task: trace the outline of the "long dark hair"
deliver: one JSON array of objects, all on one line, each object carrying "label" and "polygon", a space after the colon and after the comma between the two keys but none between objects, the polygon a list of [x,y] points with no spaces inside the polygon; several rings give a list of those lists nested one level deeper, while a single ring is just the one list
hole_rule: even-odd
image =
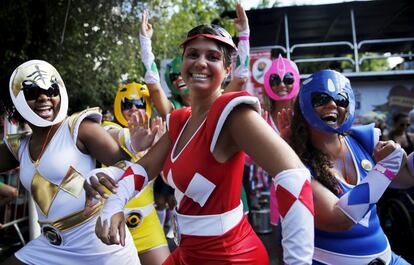
[{"label": "long dark hair", "polygon": [[18,122],[23,123],[27,121],[20,115],[20,114],[13,103],[9,93],[8,92],[8,88],[7,91],[5,90],[1,92],[2,97],[0,101],[0,114],[2,115],[6,115],[7,119],[12,122]]},{"label": "long dark hair", "polygon": [[302,161],[306,165],[312,170],[313,177],[335,194],[338,195],[340,191],[339,184],[337,180],[331,171],[335,163],[331,161],[328,156],[312,145],[309,125],[302,114],[298,100],[296,100],[294,104],[294,114],[292,119],[291,128],[292,133],[290,143],[291,146]]}]

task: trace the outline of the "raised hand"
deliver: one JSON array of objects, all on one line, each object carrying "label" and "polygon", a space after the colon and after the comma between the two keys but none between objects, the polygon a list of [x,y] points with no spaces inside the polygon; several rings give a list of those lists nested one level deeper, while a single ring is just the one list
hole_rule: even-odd
[{"label": "raised hand", "polygon": [[277,115],[276,119],[278,128],[280,133],[280,135],[284,140],[288,142],[290,140],[291,134],[291,122],[293,115],[293,110],[290,108],[283,108],[282,111],[278,112]]},{"label": "raised hand", "polygon": [[150,127],[148,114],[145,112],[138,112],[131,115],[131,117],[128,122],[128,126],[130,131],[131,143],[133,149],[138,152],[143,151],[149,148],[153,143],[156,135],[159,129],[159,125],[155,122],[151,124],[151,129]]},{"label": "raised hand", "polygon": [[141,25],[140,34],[150,39],[152,39],[151,38],[153,34],[153,29],[151,24],[149,23],[148,22],[148,18],[149,14],[148,10],[144,10],[142,16],[142,20]]},{"label": "raised hand", "polygon": [[166,122],[161,119],[163,118],[159,117],[158,117],[151,119],[151,127],[158,126],[158,132],[157,132],[154,140],[153,145],[159,140],[166,131]]},{"label": "raised hand", "polygon": [[248,23],[248,19],[245,11],[239,1],[236,5],[236,13],[237,17],[234,20],[234,24],[238,32],[241,32],[247,30],[249,27]]}]

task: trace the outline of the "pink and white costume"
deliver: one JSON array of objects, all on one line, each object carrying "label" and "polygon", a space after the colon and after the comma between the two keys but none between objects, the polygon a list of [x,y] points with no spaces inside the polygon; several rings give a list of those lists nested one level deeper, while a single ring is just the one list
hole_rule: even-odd
[{"label": "pink and white costume", "polygon": [[176,222],[180,244],[163,264],[269,264],[268,255],[262,243],[253,230],[243,213],[240,197],[242,182],[242,174],[245,157],[244,153],[240,152],[224,163],[217,162],[213,156],[213,152],[223,125],[233,108],[240,104],[249,104],[259,110],[258,100],[245,92],[227,93],[216,100],[210,109],[206,118],[190,140],[180,153],[175,154],[176,145],[191,115],[191,108],[178,109],[170,114],[168,121],[168,132],[173,147],[170,152],[164,165],[164,173],[169,183],[175,190],[175,196],[177,200],[177,211]]}]

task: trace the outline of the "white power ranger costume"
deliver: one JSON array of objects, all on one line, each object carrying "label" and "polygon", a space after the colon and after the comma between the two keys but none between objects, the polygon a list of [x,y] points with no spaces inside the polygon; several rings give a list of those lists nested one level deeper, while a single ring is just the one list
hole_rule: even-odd
[{"label": "white power ranger costume", "polygon": [[[6,140],[8,147],[20,164],[20,179],[23,185],[31,194],[35,202],[40,224],[42,228],[42,235],[31,241],[24,247],[14,254],[23,263],[40,265],[46,264],[140,264],[139,260],[132,241],[131,235],[127,232],[126,247],[118,246],[107,246],[100,241],[94,233],[96,220],[102,206],[101,203],[96,204],[92,212],[86,216],[83,212],[85,205],[84,176],[95,167],[95,159],[89,155],[83,154],[76,145],[79,127],[82,122],[86,117],[100,123],[101,115],[97,110],[87,110],[66,118],[68,99],[63,81],[54,67],[45,61],[33,60],[20,65],[13,73],[10,80],[10,92],[14,105],[19,112],[29,123],[41,127],[47,127],[62,122],[60,126],[49,142],[36,166],[30,155],[29,144],[30,136]],[[61,103],[60,110],[54,121],[47,121],[36,115],[27,104],[23,90],[23,84],[34,84],[41,88],[46,90],[57,84],[59,88]]]}]

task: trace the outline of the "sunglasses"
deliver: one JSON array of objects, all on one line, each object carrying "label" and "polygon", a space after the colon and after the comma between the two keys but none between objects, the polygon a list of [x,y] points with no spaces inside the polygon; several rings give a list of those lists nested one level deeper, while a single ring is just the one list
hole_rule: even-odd
[{"label": "sunglasses", "polygon": [[331,101],[334,101],[336,105],[340,107],[347,108],[349,104],[349,101],[348,96],[343,94],[339,93],[334,98],[329,95],[325,93],[313,93],[311,97],[311,100],[313,108],[325,105]]},{"label": "sunglasses", "polygon": [[294,77],[292,73],[286,73],[283,78],[283,81],[278,74],[271,74],[269,81],[271,87],[272,86],[279,86],[281,83],[282,82],[286,85],[292,85],[294,82]]},{"label": "sunglasses", "polygon": [[31,82],[23,82],[23,87],[22,89],[26,100],[29,101],[38,99],[41,94],[43,94],[47,96],[48,97],[56,97],[60,95],[59,85],[56,83],[52,84],[47,90],[41,88],[37,85]]},{"label": "sunglasses", "polygon": [[146,109],[146,104],[144,99],[143,98],[141,99],[133,99],[135,100],[124,99],[121,104],[121,109],[122,111],[131,109],[134,105],[137,109]]},{"label": "sunglasses", "polygon": [[410,125],[410,123],[402,123],[398,125],[402,128],[408,128]]},{"label": "sunglasses", "polygon": [[170,73],[169,76],[171,82],[173,82],[179,78],[181,74],[179,73]]}]

